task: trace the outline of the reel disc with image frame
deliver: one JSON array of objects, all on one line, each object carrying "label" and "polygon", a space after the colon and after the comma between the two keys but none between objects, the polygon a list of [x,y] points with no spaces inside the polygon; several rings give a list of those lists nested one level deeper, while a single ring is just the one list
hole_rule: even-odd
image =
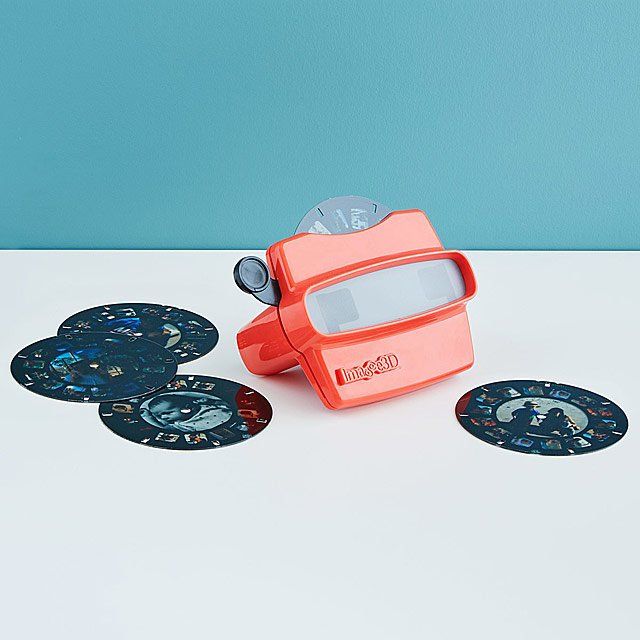
[{"label": "reel disc with image frame", "polygon": [[373,201],[365,197],[348,195],[335,197],[323,201],[310,209],[297,226],[295,233],[344,234],[356,232],[372,227],[386,217],[393,210],[385,205]]},{"label": "reel disc with image frame", "polygon": [[177,373],[177,361],[170,352],[154,342],[140,338],[99,332],[58,335],[38,341],[21,350],[12,360],[11,373],[18,383],[33,392],[50,398],[74,402],[99,402],[124,399],[148,393],[167,384]]},{"label": "reel disc with image frame", "polygon": [[189,451],[219,448],[245,441],[262,431],[269,423],[272,417],[272,409],[268,400],[252,388],[230,380],[206,376],[181,374],[161,389],[147,395],[119,402],[102,403],[99,407],[99,414],[104,424],[115,434],[129,441],[155,448]]},{"label": "reel disc with image frame", "polygon": [[150,303],[135,303],[125,302],[93,307],[76,313],[63,321],[58,330],[58,334],[81,332],[107,332],[144,338],[160,345],[172,352],[179,364],[192,361],[209,353],[217,344],[219,337],[217,329],[209,320],[193,312],[176,307]]},{"label": "reel disc with image frame", "polygon": [[568,456],[587,453],[603,449],[619,442],[627,432],[628,420],[623,410],[617,405],[599,394],[574,386],[547,381],[527,380],[510,380],[490,383],[474,388],[459,399],[455,409],[456,417],[464,429],[476,437],[492,445],[518,452],[548,456]]}]

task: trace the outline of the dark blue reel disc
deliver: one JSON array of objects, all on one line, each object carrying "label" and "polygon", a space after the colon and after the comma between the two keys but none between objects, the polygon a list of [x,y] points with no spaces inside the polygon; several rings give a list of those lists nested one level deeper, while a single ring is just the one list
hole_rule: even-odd
[{"label": "dark blue reel disc", "polygon": [[51,398],[75,402],[99,402],[124,399],[148,393],[165,385],[176,376],[177,364],[173,355],[158,344],[141,338],[94,332],[59,335],[41,340],[25,348],[14,357],[11,364],[12,375],[22,386],[35,393]]},{"label": "dark blue reel disc", "polygon": [[264,429],[271,421],[272,409],[268,400],[254,389],[233,381],[213,377],[193,375],[179,375],[164,387],[150,394],[120,402],[106,402],[99,405],[99,413],[103,422],[111,431],[129,441],[155,448],[190,451],[217,448],[246,441]]},{"label": "dark blue reel disc", "polygon": [[175,307],[148,303],[118,303],[91,308],[78,312],[65,320],[58,330],[58,334],[76,332],[108,332],[144,338],[158,344],[172,352],[179,364],[192,361],[208,353],[216,346],[219,336],[217,329],[209,320],[193,312]]},{"label": "dark blue reel disc", "polygon": [[527,380],[511,380],[485,384],[470,391],[460,398],[455,409],[458,420],[467,431],[479,439],[504,449],[548,456],[566,456],[587,453],[608,447],[618,442],[627,433],[628,421],[622,409],[610,400],[591,391],[568,385],[545,381]]}]

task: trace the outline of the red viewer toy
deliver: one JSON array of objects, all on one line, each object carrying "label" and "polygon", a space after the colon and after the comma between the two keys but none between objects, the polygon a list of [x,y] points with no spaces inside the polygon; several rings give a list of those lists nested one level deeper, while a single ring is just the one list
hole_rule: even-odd
[{"label": "red viewer toy", "polygon": [[268,268],[259,258],[245,257],[236,266],[234,273],[238,286],[271,306],[239,331],[237,338],[240,354],[247,368],[255,374],[275,374],[299,364],[327,408],[338,409],[382,400],[432,384],[471,367],[474,357],[465,303],[476,293],[476,282],[470,263],[461,252],[444,250],[425,213],[418,210],[394,211],[375,226],[345,235],[298,234],[273,244],[267,251]]}]

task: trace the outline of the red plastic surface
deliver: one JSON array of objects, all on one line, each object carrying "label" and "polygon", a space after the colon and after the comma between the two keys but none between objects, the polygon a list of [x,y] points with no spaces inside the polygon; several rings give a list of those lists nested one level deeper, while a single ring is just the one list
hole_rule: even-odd
[{"label": "red plastic surface", "polygon": [[[418,210],[396,211],[371,229],[344,235],[300,234],[274,244],[268,249],[267,259],[272,276],[278,280],[282,295],[279,307],[269,308],[240,331],[237,338],[241,356],[248,369],[255,374],[275,374],[299,363],[325,405],[334,409],[354,406],[389,398],[436,382],[470,367],[473,363],[473,350],[465,304],[476,293],[476,281],[468,260],[460,252],[443,250],[439,240],[424,213]],[[311,323],[304,302],[307,293],[350,278],[380,269],[418,261],[450,258],[457,263],[465,282],[465,296],[459,300],[411,317],[366,328],[327,335],[318,332]],[[384,305],[384,291],[379,302]]]}]

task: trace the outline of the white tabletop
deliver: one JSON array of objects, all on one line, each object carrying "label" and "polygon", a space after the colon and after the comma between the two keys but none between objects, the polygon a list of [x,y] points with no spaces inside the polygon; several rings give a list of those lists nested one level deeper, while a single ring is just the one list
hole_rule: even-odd
[{"label": "white tabletop", "polygon": [[[324,408],[299,369],[271,378],[255,378],[244,369],[235,346],[235,331],[264,308],[235,287],[231,271],[236,259],[253,252],[1,252],[0,352],[5,369],[0,379],[1,419],[0,636],[5,638],[118,639],[164,638],[285,639],[422,639],[636,638],[640,527],[639,344],[638,340],[640,253],[468,252],[478,278],[479,294],[468,306],[477,359],[473,369],[445,382],[390,401],[335,413]],[[24,345],[55,333],[60,322],[74,312],[95,305],[123,301],[159,302],[188,308],[210,318],[220,328],[220,344],[207,356],[179,368],[181,372],[227,377],[251,385],[268,397],[275,411],[271,426],[254,438],[226,449],[189,453],[149,449],[114,436],[99,420],[96,406],[59,402],[29,393],[10,378],[9,361]],[[547,379],[587,388],[616,401],[629,415],[629,431],[619,444],[599,452],[570,458],[531,457],[484,444],[461,429],[454,416],[454,404],[464,392],[482,383],[511,378]]]}]

